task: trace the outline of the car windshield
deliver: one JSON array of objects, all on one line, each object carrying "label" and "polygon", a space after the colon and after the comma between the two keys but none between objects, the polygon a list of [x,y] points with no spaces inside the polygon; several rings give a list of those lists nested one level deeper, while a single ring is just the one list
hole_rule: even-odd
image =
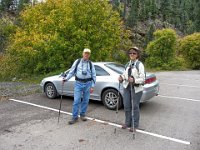
[{"label": "car windshield", "polygon": [[108,63],[106,64],[105,65],[105,66],[118,73],[118,74],[122,74],[123,73],[125,68],[124,65],[119,64],[115,63]]}]

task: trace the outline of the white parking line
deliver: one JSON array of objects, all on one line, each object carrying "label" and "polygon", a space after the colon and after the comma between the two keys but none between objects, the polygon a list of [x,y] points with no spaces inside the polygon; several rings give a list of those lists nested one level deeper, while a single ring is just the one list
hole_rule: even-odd
[{"label": "white parking line", "polygon": [[[187,145],[190,145],[190,142],[174,138],[158,134],[145,131],[139,130],[137,129],[136,131],[140,133],[146,134],[149,135],[160,138],[168,140],[179,143]],[[60,112],[58,111],[60,110],[52,108],[44,106],[39,105],[32,103],[19,100],[13,99],[9,99],[10,101],[14,101],[16,102],[25,104],[41,108],[54,111],[56,112]],[[110,122],[105,121],[89,117],[87,117],[87,119],[98,122],[100,123],[109,125],[121,128],[122,127],[121,125]],[[69,115],[71,115],[73,114],[68,112],[62,111],[60,111],[61,113]]]},{"label": "white parking line", "polygon": [[161,82],[158,84],[162,84],[176,86],[185,87],[196,88],[200,88],[200,86],[193,86],[180,84],[176,84],[162,83]]},{"label": "white parking line", "polygon": [[159,93],[158,97],[170,98],[175,99],[181,99],[189,101],[200,102],[200,100],[196,99],[185,98],[179,97],[175,97],[171,96],[161,95]]},{"label": "white parking line", "polygon": [[[191,81],[191,78],[179,78],[166,76],[158,76],[158,79],[163,78],[171,79],[174,80],[172,79],[179,80],[190,80]],[[199,81],[200,81],[200,79],[198,78],[193,78],[192,80]]]}]

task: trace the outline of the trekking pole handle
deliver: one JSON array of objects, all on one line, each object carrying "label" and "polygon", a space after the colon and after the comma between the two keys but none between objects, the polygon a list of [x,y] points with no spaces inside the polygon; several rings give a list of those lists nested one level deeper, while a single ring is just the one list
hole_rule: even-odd
[{"label": "trekking pole handle", "polygon": [[121,76],[120,74],[118,79],[120,83],[124,81],[123,80],[122,74]]}]

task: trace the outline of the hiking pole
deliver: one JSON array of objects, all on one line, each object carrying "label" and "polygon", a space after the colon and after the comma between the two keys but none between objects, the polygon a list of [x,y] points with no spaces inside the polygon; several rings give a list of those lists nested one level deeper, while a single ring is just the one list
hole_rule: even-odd
[{"label": "hiking pole", "polygon": [[[115,118],[116,116],[115,121],[117,124],[118,112],[118,106],[119,102],[120,92],[119,93],[120,89],[120,83],[119,81],[118,90],[118,95],[116,109],[116,115]],[[115,125],[114,133],[116,133],[116,127]]]},{"label": "hiking pole", "polygon": [[62,81],[62,86],[61,93],[60,106],[59,110],[58,123],[59,123],[60,114],[62,102],[63,91],[64,85],[64,81]]},{"label": "hiking pole", "polygon": [[133,85],[134,84],[130,83],[131,91],[131,96],[132,110],[132,121],[133,135],[133,139],[135,139],[135,133],[134,120],[134,104],[133,91]]}]

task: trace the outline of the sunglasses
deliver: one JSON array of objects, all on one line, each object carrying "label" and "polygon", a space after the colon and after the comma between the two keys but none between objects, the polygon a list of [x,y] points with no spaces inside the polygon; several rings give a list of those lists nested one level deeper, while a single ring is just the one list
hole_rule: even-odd
[{"label": "sunglasses", "polygon": [[133,52],[129,52],[129,55],[133,54],[131,55],[137,55],[137,53]]}]

